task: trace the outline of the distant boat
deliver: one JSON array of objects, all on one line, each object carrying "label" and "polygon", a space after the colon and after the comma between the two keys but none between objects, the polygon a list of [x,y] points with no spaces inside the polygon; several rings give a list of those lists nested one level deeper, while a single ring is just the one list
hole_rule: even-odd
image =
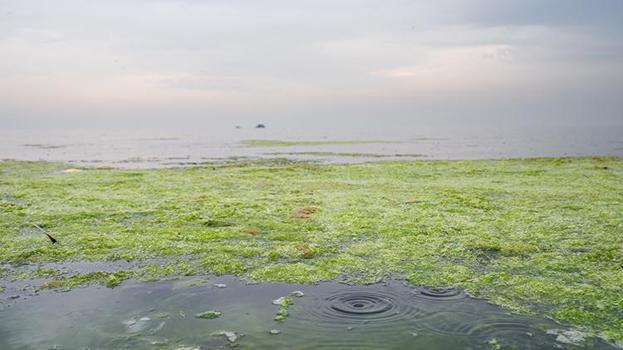
[{"label": "distant boat", "polygon": [[260,123],[261,124],[258,124],[254,127],[257,128],[266,128],[266,127],[265,125]]}]

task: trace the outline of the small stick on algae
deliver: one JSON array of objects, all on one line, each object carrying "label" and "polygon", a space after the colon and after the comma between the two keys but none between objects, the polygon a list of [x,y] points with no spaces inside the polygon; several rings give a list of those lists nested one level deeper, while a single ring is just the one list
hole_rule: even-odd
[{"label": "small stick on algae", "polygon": [[36,224],[33,224],[36,228],[40,230],[49,238],[52,243],[53,244],[57,243],[57,240],[49,234],[46,231]]}]

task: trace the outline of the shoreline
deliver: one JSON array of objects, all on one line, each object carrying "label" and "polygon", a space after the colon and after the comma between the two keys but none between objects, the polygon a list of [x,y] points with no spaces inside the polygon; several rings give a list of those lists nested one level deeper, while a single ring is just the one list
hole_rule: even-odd
[{"label": "shoreline", "polygon": [[220,158],[204,158],[200,160],[191,160],[187,157],[159,158],[147,158],[135,157],[128,159],[111,161],[95,160],[56,160],[38,159],[0,158],[0,163],[43,163],[59,165],[64,169],[95,170],[119,170],[130,171],[134,170],[145,171],[153,170],[182,169],[227,166],[280,166],[300,164],[307,164],[317,166],[345,166],[371,164],[383,164],[421,162],[479,162],[512,161],[583,159],[595,159],[599,160],[618,159],[623,159],[623,155],[616,153],[604,154],[569,155],[551,156],[547,155],[525,156],[510,156],[471,158],[435,157],[417,153],[398,153],[394,154],[309,151],[272,151],[253,156],[232,156]]}]

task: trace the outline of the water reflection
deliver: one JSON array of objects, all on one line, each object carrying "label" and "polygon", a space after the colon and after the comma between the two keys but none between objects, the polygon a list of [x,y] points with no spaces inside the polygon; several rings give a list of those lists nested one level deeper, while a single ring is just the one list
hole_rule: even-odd
[{"label": "water reflection", "polygon": [[[335,282],[316,285],[261,284],[249,285],[231,277],[207,280],[183,280],[174,282],[140,283],[129,282],[115,289],[96,287],[79,288],[66,293],[46,292],[26,300],[6,298],[7,292],[0,294],[0,349],[153,349],[227,349],[233,346],[252,349],[455,349],[509,348],[514,349],[588,348],[607,349],[611,347],[600,339],[588,338],[575,345],[559,343],[553,330],[565,328],[547,319],[509,315],[502,310],[483,301],[469,298],[461,290],[449,289],[411,288],[398,281],[368,286],[346,286]],[[289,294],[300,289],[305,296],[291,298],[294,302],[285,321],[277,322],[273,319],[280,306],[273,305],[272,300]],[[222,315],[214,319],[194,318],[195,313],[217,309]]]}]

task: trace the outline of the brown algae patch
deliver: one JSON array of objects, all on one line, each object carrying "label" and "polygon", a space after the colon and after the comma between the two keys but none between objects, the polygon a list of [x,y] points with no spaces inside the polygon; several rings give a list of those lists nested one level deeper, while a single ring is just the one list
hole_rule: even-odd
[{"label": "brown algae patch", "polygon": [[260,229],[256,227],[250,226],[252,227],[246,227],[242,229],[242,232],[252,235],[256,235],[260,233]]},{"label": "brown algae patch", "polygon": [[306,219],[310,218],[311,216],[319,210],[319,208],[315,207],[307,206],[309,207],[303,207],[297,208],[293,210],[291,215],[293,218]]}]

